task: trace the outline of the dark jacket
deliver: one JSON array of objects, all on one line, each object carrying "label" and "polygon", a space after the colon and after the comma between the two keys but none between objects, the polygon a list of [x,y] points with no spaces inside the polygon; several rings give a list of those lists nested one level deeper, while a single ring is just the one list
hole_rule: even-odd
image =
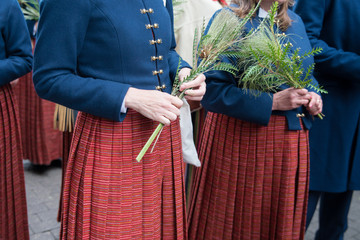
[{"label": "dark jacket", "polygon": [[[172,0],[167,0],[166,8],[162,0],[133,0],[129,1],[107,0],[42,0],[40,4],[41,16],[39,22],[35,52],[34,69],[34,74],[33,78],[36,90],[40,97],[59,103],[70,108],[117,121],[122,121],[127,114],[120,112],[122,103],[129,87],[152,90],[159,86],[166,85],[165,92],[170,92],[179,61],[179,57],[175,50],[175,41],[173,31],[173,25]],[[183,62],[183,67],[188,65]]]},{"label": "dark jacket", "polygon": [[303,18],[312,47],[323,47],[323,52],[315,57],[316,64],[315,75],[320,84],[330,92],[322,95],[324,107],[323,112],[326,116],[322,121],[316,120],[310,134],[310,157],[311,161],[310,168],[310,190],[333,192],[343,192],[347,190],[360,190],[360,43],[360,32],[358,28],[360,24],[360,1],[340,0],[298,0],[294,10]]}]

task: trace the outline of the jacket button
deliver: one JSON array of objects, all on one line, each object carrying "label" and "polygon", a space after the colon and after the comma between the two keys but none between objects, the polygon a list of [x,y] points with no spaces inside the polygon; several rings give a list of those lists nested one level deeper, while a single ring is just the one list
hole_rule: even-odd
[{"label": "jacket button", "polygon": [[141,14],[152,13],[154,13],[154,10],[150,8],[148,10],[146,9],[140,9]]},{"label": "jacket button", "polygon": [[305,117],[305,114],[303,113],[300,114],[299,112],[297,115],[296,113],[296,117],[300,118],[301,117]]},{"label": "jacket button", "polygon": [[161,69],[158,71],[154,70],[156,71],[152,71],[153,75],[162,74],[163,74],[163,70]]},{"label": "jacket button", "polygon": [[161,44],[162,43],[162,39],[158,39],[156,40],[149,40],[150,44],[153,45],[157,43],[157,44]]}]

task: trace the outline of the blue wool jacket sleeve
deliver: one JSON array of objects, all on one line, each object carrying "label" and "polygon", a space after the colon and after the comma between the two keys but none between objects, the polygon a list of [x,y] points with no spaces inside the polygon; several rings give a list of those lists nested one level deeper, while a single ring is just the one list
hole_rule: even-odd
[{"label": "blue wool jacket sleeve", "polygon": [[30,38],[28,34],[27,27],[26,23],[18,3],[16,1],[12,1],[9,10],[8,8],[7,16],[0,17],[1,20],[2,18],[5,22],[5,27],[3,32],[3,36],[5,44],[6,58],[0,60],[0,87],[22,76],[31,71],[32,63],[32,54]]},{"label": "blue wool jacket sleeve", "polygon": [[73,109],[83,111],[98,116],[118,121],[122,121],[125,117],[127,113],[121,113],[121,105],[130,85],[104,79],[95,79],[91,77],[85,77],[77,75],[77,57],[81,50],[89,21],[91,9],[91,1],[87,0],[44,0],[40,2],[40,16],[34,62],[34,74],[33,79],[36,90],[40,97],[63,105]]},{"label": "blue wool jacket sleeve", "polygon": [[[175,51],[176,45],[175,37],[174,33],[173,14],[173,9],[172,0],[167,0],[166,2],[166,6],[170,15],[171,22],[172,36],[171,50],[169,52],[169,59],[170,77],[173,81],[174,80],[179,63],[179,56],[177,52]],[[183,60],[181,60],[180,64],[180,68],[182,68],[186,67],[190,68],[190,66],[188,63]]]},{"label": "blue wool jacket sleeve", "polygon": [[272,111],[272,94],[258,92],[253,95],[253,93],[247,92],[237,86],[236,79],[231,74],[221,71],[214,71],[206,74],[207,80],[207,88],[206,93],[202,101],[202,105],[209,111],[223,114],[246,121],[257,123],[263,125],[267,125],[270,119]]},{"label": "blue wool jacket sleeve", "polygon": [[[349,52],[329,46],[326,42],[320,39],[320,35],[323,31],[323,27],[324,17],[330,3],[329,0],[299,0],[294,9],[304,21],[307,33],[312,46],[315,47],[320,47],[324,50],[319,55],[315,56],[316,64],[316,71],[340,80],[345,76],[349,79],[353,79],[355,80],[360,79],[360,56],[353,52]],[[347,14],[345,13],[340,13],[338,21],[341,21],[341,14]]]}]

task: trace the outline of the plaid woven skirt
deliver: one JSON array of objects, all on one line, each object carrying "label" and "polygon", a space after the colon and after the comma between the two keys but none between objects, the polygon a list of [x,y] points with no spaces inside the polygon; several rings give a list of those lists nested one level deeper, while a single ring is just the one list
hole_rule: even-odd
[{"label": "plaid woven skirt", "polygon": [[140,163],[134,160],[158,124],[144,117],[133,110],[129,110],[124,121],[120,123],[108,120],[85,113],[79,113],[77,120],[66,171],[63,199],[64,203],[63,213],[61,221],[61,239],[186,239],[186,228],[184,182],[184,165],[182,161],[181,140],[179,123],[175,122],[169,127],[164,128],[152,153],[147,152]]},{"label": "plaid woven skirt", "polygon": [[207,116],[199,150],[202,167],[196,170],[192,192],[193,196],[189,212],[189,239],[221,239],[260,240],[271,239],[275,240],[288,239],[303,239],[305,230],[305,220],[307,204],[309,167],[308,130],[294,131],[288,131],[285,116],[272,116],[267,127],[243,121],[223,115],[209,112]]},{"label": "plaid woven skirt", "polygon": [[27,212],[25,186],[24,181],[24,174],[22,158],[20,132],[17,115],[16,102],[10,84],[0,87],[0,170],[0,239],[13,240],[25,240],[29,238]]},{"label": "plaid woven skirt", "polygon": [[29,159],[32,163],[42,165],[50,165],[51,161],[61,157],[62,145],[62,133],[54,129],[53,124],[53,120],[55,107],[55,103],[42,99],[38,96],[35,90],[32,79],[32,72],[31,72],[20,78],[18,83],[14,89],[18,102],[19,108],[19,117],[22,140],[23,154],[24,159]]}]

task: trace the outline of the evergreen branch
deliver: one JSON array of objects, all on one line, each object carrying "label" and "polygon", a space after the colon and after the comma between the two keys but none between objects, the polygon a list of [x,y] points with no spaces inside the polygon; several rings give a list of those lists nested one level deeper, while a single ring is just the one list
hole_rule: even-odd
[{"label": "evergreen branch", "polygon": [[26,20],[33,20],[38,21],[40,17],[40,8],[39,4],[37,0],[18,0],[19,3],[22,11]]}]

